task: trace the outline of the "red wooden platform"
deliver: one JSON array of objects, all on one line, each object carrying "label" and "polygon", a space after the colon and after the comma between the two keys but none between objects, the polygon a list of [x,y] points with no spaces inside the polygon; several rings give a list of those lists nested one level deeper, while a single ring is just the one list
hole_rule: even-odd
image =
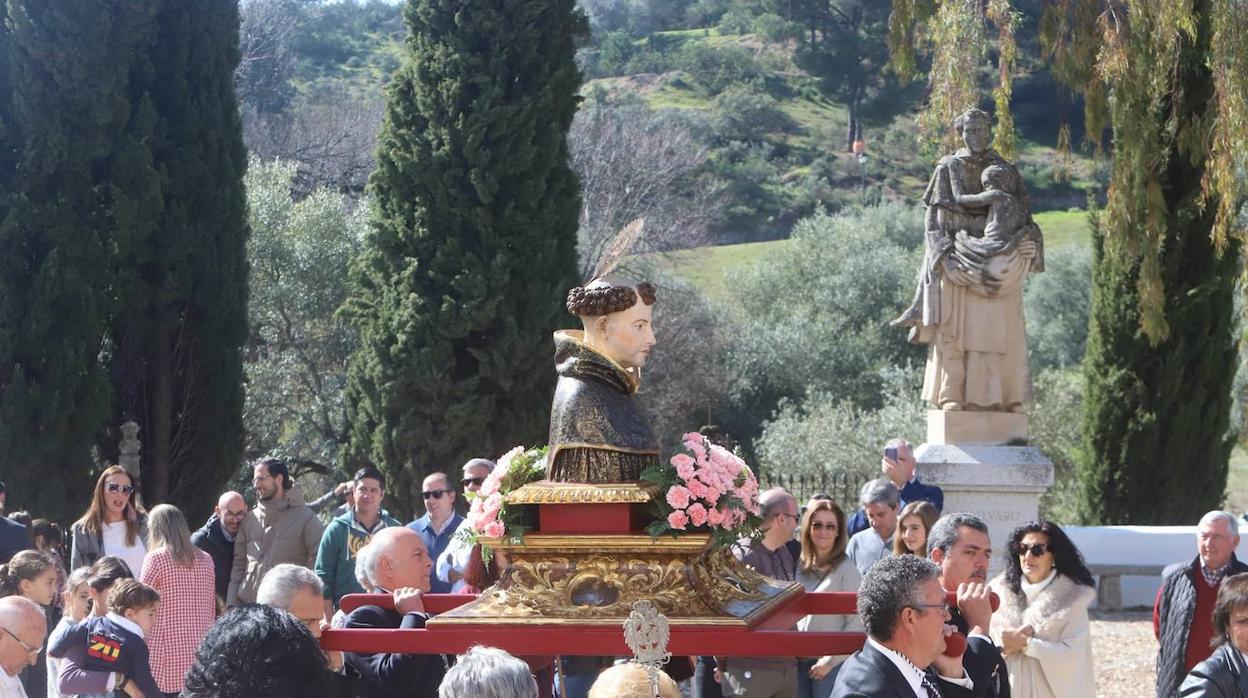
[{"label": "red wooden platform", "polygon": [[[365,629],[331,629],[324,632],[320,643],[326,649],[365,653],[383,652],[460,654],[476,644],[497,647],[516,655],[549,655],[630,656],[621,627],[564,625],[553,627],[527,627],[516,625],[481,625],[427,629],[387,630]],[[855,612],[856,594],[852,592],[806,593],[795,597],[754,628],[727,628],[719,626],[672,626],[668,650],[674,655],[755,656],[820,656],[830,654],[849,654],[863,647],[866,635],[861,632],[800,632],[791,630],[797,620],[808,614],[846,614]],[[465,594],[430,594],[423,597],[426,610],[435,616],[476,598]],[[393,608],[391,596],[357,594],[344,597],[340,605],[347,612],[364,605]],[[950,593],[949,600],[953,604],[957,599]]]}]

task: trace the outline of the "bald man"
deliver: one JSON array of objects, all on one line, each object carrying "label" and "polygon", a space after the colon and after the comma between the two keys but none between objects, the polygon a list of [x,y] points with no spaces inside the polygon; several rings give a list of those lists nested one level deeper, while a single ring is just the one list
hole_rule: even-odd
[{"label": "bald man", "polygon": [[[374,534],[370,543],[357,552],[356,564],[374,584],[378,592],[391,594],[395,608],[387,609],[370,605],[355,609],[346,618],[345,627],[371,629],[423,628],[429,615],[425,610],[421,596],[429,590],[433,561],[420,534],[406,527],[385,528]],[[437,698],[439,685],[447,668],[445,656],[392,653],[349,653],[345,654],[346,663],[361,677],[361,694],[386,698]]]},{"label": "bald man", "polygon": [[192,534],[192,542],[211,556],[214,565],[216,594],[224,600],[227,596],[234,556],[234,541],[243,520],[248,511],[248,507],[242,495],[234,491],[228,491],[219,497],[214,513],[203,526]]},{"label": "bald man", "polygon": [[0,599],[0,698],[28,698],[20,679],[20,674],[25,668],[36,664],[47,633],[46,619],[43,610],[32,601],[20,596],[11,596]]}]

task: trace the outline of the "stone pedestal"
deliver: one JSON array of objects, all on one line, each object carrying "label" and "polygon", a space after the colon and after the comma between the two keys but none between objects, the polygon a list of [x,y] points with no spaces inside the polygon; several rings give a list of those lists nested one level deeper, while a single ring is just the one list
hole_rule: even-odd
[{"label": "stone pedestal", "polygon": [[[1025,444],[1027,425],[1026,415],[1009,413],[946,412],[931,411],[928,422],[929,442],[918,447],[915,452],[919,475],[924,483],[941,486],[945,496],[943,513],[970,512],[983,518],[988,525],[993,552],[990,574],[994,575],[1004,567],[1004,556],[1009,536],[1014,528],[1038,517],[1039,498],[1054,483],[1054,465],[1039,449]],[[966,440],[952,443],[945,436],[953,436]]]}]

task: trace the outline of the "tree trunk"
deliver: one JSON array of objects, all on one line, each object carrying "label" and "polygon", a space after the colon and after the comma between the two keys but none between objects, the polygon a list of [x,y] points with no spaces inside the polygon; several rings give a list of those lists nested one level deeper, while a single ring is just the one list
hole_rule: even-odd
[{"label": "tree trunk", "polygon": [[157,304],[156,329],[152,346],[150,382],[148,388],[148,422],[145,429],[147,442],[143,450],[145,491],[149,506],[167,500],[169,491],[172,457],[172,437],[174,426],[174,410],[175,370],[172,311],[167,305]]}]

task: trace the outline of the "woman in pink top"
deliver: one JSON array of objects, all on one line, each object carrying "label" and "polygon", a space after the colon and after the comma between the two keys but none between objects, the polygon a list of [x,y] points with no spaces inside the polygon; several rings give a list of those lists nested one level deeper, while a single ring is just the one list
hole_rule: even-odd
[{"label": "woman in pink top", "polygon": [[149,550],[139,580],[161,593],[157,617],[149,637],[145,638],[149,647],[152,674],[161,692],[175,695],[183,690],[185,677],[193,662],[195,651],[216,617],[215,577],[211,556],[192,545],[188,524],[181,511],[172,505],[158,505],[148,514]]}]

